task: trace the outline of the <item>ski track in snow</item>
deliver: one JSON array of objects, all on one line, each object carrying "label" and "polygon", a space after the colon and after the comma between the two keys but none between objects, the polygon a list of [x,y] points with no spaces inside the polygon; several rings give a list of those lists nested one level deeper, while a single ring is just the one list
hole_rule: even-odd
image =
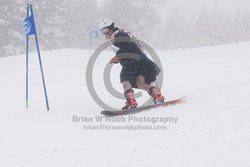
[{"label": "ski track in snow", "polygon": [[[119,167],[135,166],[139,167],[168,166],[181,167],[186,166],[219,167],[250,166],[250,161],[248,157],[250,148],[249,122],[250,77],[249,73],[250,69],[250,41],[225,45],[166,51],[157,51],[163,67],[164,77],[163,92],[168,99],[173,99],[187,94],[188,99],[187,103],[165,108],[159,108],[137,114],[136,117],[178,117],[178,122],[174,124],[167,124],[168,130],[82,130],[83,123],[72,122],[72,116],[96,117],[100,115],[101,108],[96,104],[88,92],[85,79],[85,73],[89,57],[89,51],[85,50],[69,49],[41,52],[47,88],[51,111],[46,111],[38,59],[36,53],[30,53],[29,80],[30,87],[29,100],[29,109],[25,109],[25,55],[12,56],[0,59],[0,77],[1,81],[0,92],[0,167],[40,167],[99,166]],[[118,100],[108,94],[103,85],[103,70],[108,61],[114,54],[109,51],[104,51],[98,60],[93,71],[95,87],[101,98],[114,107],[119,108],[124,104],[124,100]],[[122,88],[119,82],[120,65],[114,65],[111,73],[112,83],[116,89],[122,92]],[[143,92],[143,97],[137,100],[141,103],[148,98],[147,93]],[[125,126],[126,122],[117,124]],[[109,126],[115,123],[104,123]],[[139,123],[128,123],[135,126]]]}]

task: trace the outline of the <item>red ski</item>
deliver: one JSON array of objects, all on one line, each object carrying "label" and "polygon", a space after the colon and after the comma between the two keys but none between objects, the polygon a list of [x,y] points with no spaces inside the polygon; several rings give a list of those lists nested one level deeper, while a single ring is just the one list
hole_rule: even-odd
[{"label": "red ski", "polygon": [[184,96],[182,97],[177,99],[164,102],[160,104],[151,105],[138,107],[133,109],[125,110],[114,110],[116,111],[104,110],[100,113],[107,116],[111,116],[128,115],[135,114],[145,110],[147,110],[159,107],[163,107],[170,106],[178,104],[183,103],[186,101],[186,96]]}]

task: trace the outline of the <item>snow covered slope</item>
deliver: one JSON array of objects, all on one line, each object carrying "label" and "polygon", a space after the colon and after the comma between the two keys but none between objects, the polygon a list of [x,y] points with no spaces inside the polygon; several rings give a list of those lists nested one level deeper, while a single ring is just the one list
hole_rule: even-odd
[{"label": "snow covered slope", "polygon": [[[250,166],[250,161],[248,157],[250,148],[249,142],[250,112],[249,114],[250,84],[250,42],[239,43],[209,47],[205,47],[183,50],[161,51],[157,52],[162,62],[164,75],[163,93],[169,99],[187,95],[189,99],[187,103],[167,108],[159,108],[137,114],[133,116],[117,117],[110,120],[103,119],[100,123],[95,118],[99,118],[101,109],[94,101],[87,90],[85,73],[89,57],[89,52],[85,50],[66,49],[46,52],[42,52],[46,82],[51,111],[46,111],[37,56],[35,53],[30,54],[30,92],[29,109],[25,109],[25,55],[4,58],[0,59],[0,166],[7,167],[78,167],[86,166],[97,167],[102,166],[115,167],[119,166],[123,167],[134,166],[140,167],[167,166],[181,167],[186,166],[219,167]],[[119,109],[123,104],[124,100],[117,100],[109,95],[103,85],[103,71],[106,64],[113,55],[109,50],[102,53],[96,64],[93,72],[95,87],[100,97],[108,104]],[[112,83],[117,90],[122,92],[122,88],[119,82],[120,65],[114,65],[111,72]],[[148,97],[147,93],[143,93],[143,97],[137,100],[141,103]],[[94,126],[110,129],[86,129]],[[82,118],[82,122],[76,122],[75,118]],[[114,129],[119,126],[124,128],[121,130]],[[142,129],[124,129],[129,127]]]}]

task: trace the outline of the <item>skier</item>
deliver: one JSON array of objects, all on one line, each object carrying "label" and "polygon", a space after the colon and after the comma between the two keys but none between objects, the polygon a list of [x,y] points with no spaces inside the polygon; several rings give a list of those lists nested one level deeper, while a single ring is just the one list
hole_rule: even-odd
[{"label": "skier", "polygon": [[[156,77],[161,71],[156,64],[149,59],[147,57],[143,50],[143,48],[136,43],[134,37],[130,33],[118,28],[114,26],[114,22],[109,19],[103,19],[100,24],[100,30],[107,40],[111,40],[112,44],[111,46],[116,54],[110,61],[110,63],[118,63],[118,62],[122,65],[122,69],[120,75],[120,82],[122,83],[124,91],[124,95],[126,99],[126,105],[122,109],[124,110],[129,109],[136,108],[138,104],[135,99],[134,94],[133,88],[136,88],[147,91],[153,99],[155,104],[164,102],[164,97],[161,93],[160,89],[156,85]],[[135,54],[140,56],[139,59],[136,59]],[[121,42],[120,38],[127,40]],[[121,54],[124,56],[122,58]]]}]

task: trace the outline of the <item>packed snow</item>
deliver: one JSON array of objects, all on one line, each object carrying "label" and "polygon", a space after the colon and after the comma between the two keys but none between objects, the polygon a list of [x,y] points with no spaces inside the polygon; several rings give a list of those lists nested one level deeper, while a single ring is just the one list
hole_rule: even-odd
[{"label": "packed snow", "polygon": [[[250,56],[250,42],[243,42],[233,44],[166,51],[157,51],[163,67],[164,80],[162,90],[167,99],[172,99],[187,95],[187,103],[163,108],[159,108],[139,113],[135,115],[111,118],[100,117],[102,108],[96,104],[90,95],[86,85],[86,70],[90,54],[88,50],[66,49],[41,52],[50,106],[50,111],[46,110],[37,53],[30,53],[29,72],[29,109],[25,108],[25,55],[19,55],[0,59],[0,77],[1,81],[0,92],[0,166],[5,167],[80,167],[84,166],[97,167],[101,166],[116,167],[122,167],[135,166],[139,167],[166,166],[182,167],[186,166],[219,167],[250,166],[249,154],[250,147],[249,143],[250,139],[249,131],[250,123],[249,101],[250,97]],[[114,55],[110,50],[102,52],[94,66],[93,75],[94,86],[98,94],[104,102],[115,108],[121,108],[125,101],[111,96],[105,89],[103,82],[103,71],[108,61]],[[119,75],[120,65],[114,65],[111,72],[112,83],[115,89],[122,93],[122,87],[119,81]],[[143,91],[143,96],[137,100],[141,104],[148,98],[148,94]],[[85,127],[101,127],[105,129],[89,129]],[[100,122],[95,119],[103,118]],[[118,127],[123,127],[123,129],[114,129]]]}]

